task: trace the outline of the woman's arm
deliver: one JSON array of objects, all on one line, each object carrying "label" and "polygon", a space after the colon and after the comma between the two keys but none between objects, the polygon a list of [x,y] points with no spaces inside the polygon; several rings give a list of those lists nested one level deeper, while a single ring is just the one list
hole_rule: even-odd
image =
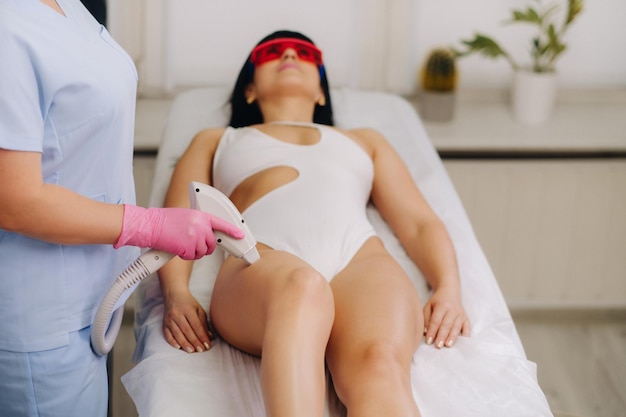
[{"label": "woman's arm", "polygon": [[71,191],[65,188],[43,182],[40,153],[0,149],[0,228],[49,242],[61,244],[114,244],[121,232],[124,209],[122,205],[98,202]]},{"label": "woman's arm", "polygon": [[[173,258],[170,262],[160,269],[158,273],[165,306],[163,325],[164,335],[169,344],[177,348],[181,348],[191,353],[196,351],[200,352],[210,347],[210,341],[206,315],[203,308],[191,294],[189,290],[189,283],[193,262],[183,260],[179,258]],[[213,156],[220,138],[223,133],[223,129],[209,129],[201,132],[195,137],[177,163],[173,173],[164,203],[164,207],[190,207],[188,186],[191,181],[196,181],[207,184],[213,183],[211,176]]]},{"label": "woman's arm", "polygon": [[356,131],[371,154],[374,165],[374,181],[372,191],[372,200],[380,213],[393,230],[410,257],[419,268],[434,291],[431,298],[426,304],[424,310],[427,343],[435,343],[436,347],[449,346],[455,343],[458,334],[469,335],[470,331],[469,321],[462,305],[458,268],[454,248],[444,224],[431,208],[419,190],[405,165],[400,157],[382,135],[375,131],[367,129]]}]

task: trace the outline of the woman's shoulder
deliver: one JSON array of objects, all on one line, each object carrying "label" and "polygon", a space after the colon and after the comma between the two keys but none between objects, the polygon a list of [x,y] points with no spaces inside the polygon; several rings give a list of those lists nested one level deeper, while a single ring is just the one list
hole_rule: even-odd
[{"label": "woman's shoulder", "polygon": [[208,143],[213,142],[217,143],[224,134],[229,128],[217,127],[219,128],[206,128],[198,132],[193,139],[194,142],[203,142]]},{"label": "woman's shoulder", "polygon": [[201,130],[196,134],[195,138],[205,138],[203,139],[217,138],[219,139],[229,127],[213,127],[209,128],[206,128]]},{"label": "woman's shoulder", "polygon": [[342,129],[338,129],[345,134],[353,135],[365,138],[383,138],[382,134],[377,130],[373,128],[365,127],[359,127],[361,128]]},{"label": "woman's shoulder", "polygon": [[333,127],[334,130],[342,134],[353,141],[363,149],[370,157],[374,156],[380,147],[385,145],[386,141],[381,133],[374,129],[370,128],[359,128],[345,129]]},{"label": "woman's shoulder", "polygon": [[335,129],[352,139],[361,144],[369,147],[373,147],[375,148],[385,144],[387,142],[383,135],[377,130],[372,128],[363,127],[363,128],[342,129],[336,128]]},{"label": "woman's shoulder", "polygon": [[197,150],[201,148],[214,151],[219,143],[222,137],[228,128],[207,128],[198,132],[193,138],[190,143],[189,147]]}]

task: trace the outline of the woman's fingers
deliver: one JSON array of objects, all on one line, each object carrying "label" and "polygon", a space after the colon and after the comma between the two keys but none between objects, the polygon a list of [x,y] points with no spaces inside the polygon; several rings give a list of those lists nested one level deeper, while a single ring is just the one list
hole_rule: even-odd
[{"label": "woman's fingers", "polygon": [[163,328],[164,336],[168,344],[172,346],[177,349],[181,349],[182,348],[179,344],[175,337],[173,335],[169,327],[168,327],[164,325]]},{"label": "woman's fingers", "polygon": [[423,309],[424,321],[424,336],[426,337],[427,334],[430,326],[431,314],[431,307],[430,302],[427,302]]},{"label": "woman's fingers", "polygon": [[457,316],[453,324],[447,334],[441,336],[441,340],[443,341],[443,345],[447,347],[451,347],[455,344],[457,340],[459,335],[461,334],[461,330],[464,324],[464,320],[463,316]]},{"label": "woman's fingers", "polygon": [[[436,339],[445,313],[443,309],[437,307],[427,303],[424,314],[425,316],[425,326],[426,330],[425,337],[426,343],[430,345],[434,342],[437,347]],[[427,315],[429,317],[427,322],[426,319]]]},{"label": "woman's fingers", "polygon": [[169,344],[188,353],[201,352],[208,349],[195,334],[188,323],[182,323],[179,327],[178,323],[172,322],[165,328],[172,334],[173,343]]},{"label": "woman's fingers", "polygon": [[188,319],[189,327],[188,331],[190,336],[196,339],[197,343],[188,338],[194,345],[197,352],[201,352],[210,348],[210,337],[207,322],[207,317],[205,311],[201,307],[197,306],[195,315]]},{"label": "woman's fingers", "polygon": [[[425,311],[425,339],[427,344],[433,344],[436,348],[453,347],[457,340],[459,335],[469,336],[470,330],[469,322],[463,310],[459,311],[455,309],[445,309],[440,307],[433,310],[427,323],[427,311]],[[428,311],[432,310],[429,307]]]},{"label": "woman's fingers", "polygon": [[461,334],[464,336],[469,337],[471,334],[471,327],[469,319],[466,317],[464,322],[462,326]]},{"label": "woman's fingers", "polygon": [[206,314],[202,308],[198,308],[189,313],[177,315],[173,314],[165,314],[163,325],[164,335],[169,344],[176,348],[184,350],[189,353],[198,352],[202,352],[210,348],[210,341],[209,334],[206,322]]},{"label": "woman's fingers", "polygon": [[182,349],[191,354],[194,350],[189,342],[186,338],[183,333],[178,326],[174,321],[170,321],[163,326],[164,332],[165,337],[169,344],[178,349]]},{"label": "woman's fingers", "polygon": [[427,334],[427,344],[434,343],[434,347],[441,348],[448,342],[449,336],[455,322],[455,315],[450,312],[439,309],[434,312]]},{"label": "woman's fingers", "polygon": [[437,348],[441,348],[447,345],[450,340],[450,335],[455,324],[456,318],[454,314],[449,311],[447,311],[438,328],[434,343]]}]

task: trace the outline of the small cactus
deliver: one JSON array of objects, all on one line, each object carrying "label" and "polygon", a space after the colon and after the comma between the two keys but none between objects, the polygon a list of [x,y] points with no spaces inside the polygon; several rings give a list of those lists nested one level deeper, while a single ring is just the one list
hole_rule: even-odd
[{"label": "small cactus", "polygon": [[421,84],[423,89],[427,91],[444,92],[449,92],[454,90],[456,86],[457,76],[455,61],[455,53],[449,49],[440,48],[432,50],[421,72]]}]

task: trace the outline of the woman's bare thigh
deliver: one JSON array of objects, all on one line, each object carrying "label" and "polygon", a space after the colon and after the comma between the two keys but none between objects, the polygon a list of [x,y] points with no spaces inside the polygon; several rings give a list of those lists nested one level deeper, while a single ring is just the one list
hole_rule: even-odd
[{"label": "woman's bare thigh", "polygon": [[331,368],[334,359],[340,360],[341,356],[350,354],[352,350],[371,342],[384,340],[394,343],[404,357],[409,361],[422,338],[423,320],[421,305],[417,291],[404,271],[386,250],[378,238],[371,238],[363,246],[347,266],[330,282],[335,301],[335,319],[329,343],[327,355]]},{"label": "woman's bare thigh", "polygon": [[272,303],[272,299],[292,272],[300,268],[314,270],[308,264],[299,258],[286,252],[263,248],[259,250],[261,259],[248,267],[243,261],[231,257],[227,258],[219,271],[214,288],[210,308],[210,320],[220,336],[233,345],[249,353],[260,356],[267,317],[267,308]]}]

